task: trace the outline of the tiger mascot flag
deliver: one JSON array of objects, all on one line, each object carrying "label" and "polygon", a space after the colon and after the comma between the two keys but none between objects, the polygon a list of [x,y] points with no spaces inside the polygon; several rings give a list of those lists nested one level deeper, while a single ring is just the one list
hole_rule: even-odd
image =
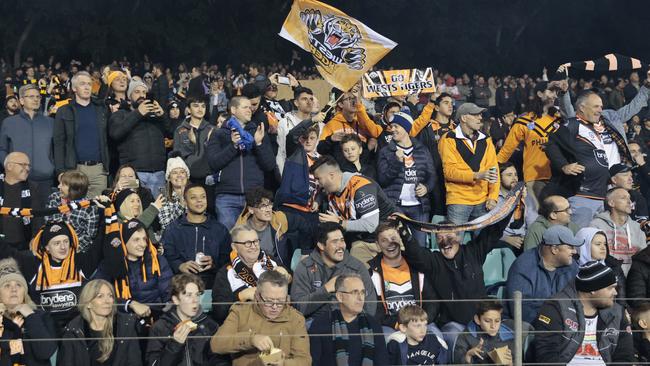
[{"label": "tiger mascot flag", "polygon": [[311,53],[314,58],[318,70],[324,79],[337,88],[346,91],[359,81],[363,75],[398,44],[377,33],[362,23],[333,7],[314,0],[294,0],[291,10],[283,25],[279,35]]}]

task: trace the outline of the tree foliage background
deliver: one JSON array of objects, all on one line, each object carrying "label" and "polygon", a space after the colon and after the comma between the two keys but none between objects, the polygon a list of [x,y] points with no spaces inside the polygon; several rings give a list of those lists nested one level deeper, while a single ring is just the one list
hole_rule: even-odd
[{"label": "tree foliage background", "polygon": [[[355,17],[382,34],[399,43],[398,47],[383,60],[381,65],[399,67],[432,66],[451,71],[510,73],[539,72],[544,65],[554,66],[564,62],[592,58],[611,52],[617,52],[650,61],[649,29],[650,1],[607,0],[325,0],[330,4]],[[0,8],[0,55],[12,63],[28,54],[45,61],[52,54],[59,60],[75,58],[87,61],[104,62],[126,56],[130,59],[139,59],[146,53],[153,60],[169,63],[210,61],[222,64],[228,63],[289,61],[294,46],[277,35],[291,5],[291,0],[27,0],[1,0]]]}]

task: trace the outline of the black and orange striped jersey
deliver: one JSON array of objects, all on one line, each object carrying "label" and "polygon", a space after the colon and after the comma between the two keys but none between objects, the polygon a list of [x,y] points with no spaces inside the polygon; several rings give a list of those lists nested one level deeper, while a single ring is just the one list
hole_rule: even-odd
[{"label": "black and orange striped jersey", "polygon": [[497,156],[498,163],[503,163],[509,160],[512,154],[522,141],[524,141],[523,164],[524,182],[542,180],[547,180],[551,178],[551,171],[550,162],[544,151],[549,135],[555,132],[560,127],[560,115],[546,115],[536,118],[534,114],[529,112],[520,116],[515,120],[505,141],[503,146]]}]

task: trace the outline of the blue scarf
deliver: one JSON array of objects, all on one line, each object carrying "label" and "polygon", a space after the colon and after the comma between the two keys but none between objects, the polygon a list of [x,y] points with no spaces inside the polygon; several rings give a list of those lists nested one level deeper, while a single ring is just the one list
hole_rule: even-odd
[{"label": "blue scarf", "polygon": [[240,135],[241,139],[238,144],[238,149],[244,151],[248,151],[252,150],[255,141],[253,136],[249,132],[244,129],[239,121],[233,116],[227,121],[227,127],[231,130],[236,130]]}]

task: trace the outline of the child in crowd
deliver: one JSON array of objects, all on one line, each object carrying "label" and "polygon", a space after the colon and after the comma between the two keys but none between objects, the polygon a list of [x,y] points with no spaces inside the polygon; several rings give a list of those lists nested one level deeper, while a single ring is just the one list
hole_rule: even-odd
[{"label": "child in crowd", "polygon": [[458,337],[454,348],[454,363],[463,364],[497,364],[488,354],[495,349],[505,346],[509,347],[505,355],[507,364],[512,364],[512,351],[514,348],[514,331],[509,327],[502,323],[502,318],[503,306],[500,302],[491,300],[480,302],[473,320],[467,326],[463,334]]},{"label": "child in crowd", "polygon": [[448,348],[444,340],[432,333],[427,332],[428,317],[426,311],[417,305],[409,305],[402,308],[398,314],[398,327],[399,331],[392,334],[388,339],[389,341],[387,347],[389,355],[389,364],[394,365],[425,365],[446,364]]}]

